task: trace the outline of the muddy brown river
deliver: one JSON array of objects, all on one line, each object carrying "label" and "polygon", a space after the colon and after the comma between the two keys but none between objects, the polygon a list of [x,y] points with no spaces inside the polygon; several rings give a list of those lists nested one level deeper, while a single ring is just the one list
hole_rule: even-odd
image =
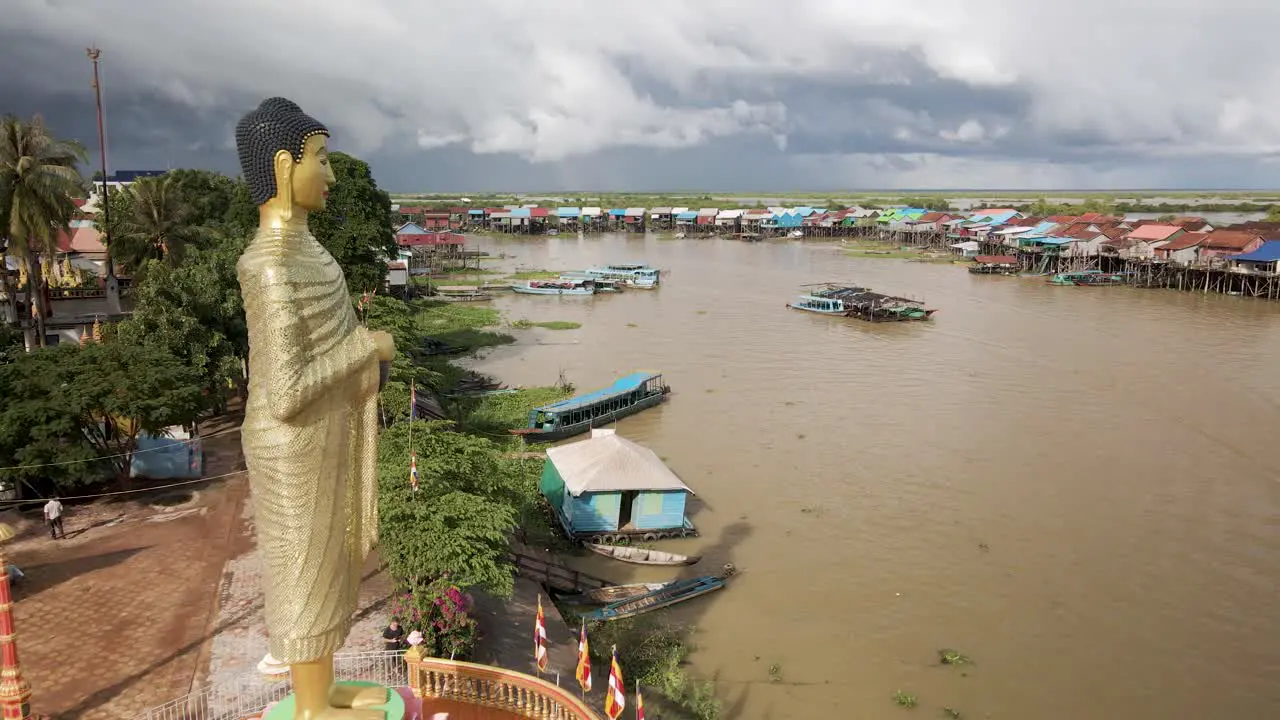
[{"label": "muddy brown river", "polygon": [[[515,256],[503,265],[575,270],[604,262],[644,261],[667,270],[661,289],[583,298],[507,295],[494,302],[511,319],[578,321],[578,331],[520,330],[518,344],[494,350],[475,365],[511,384],[550,384],[561,371],[583,391],[635,369],[662,371],[674,392],[668,404],[621,421],[618,432],[654,449],[698,494],[693,516],[701,538],[659,543],[663,549],[705,554],[692,576],[732,563],[744,571],[724,591],[664,612],[668,618],[697,626],[693,672],[718,681],[729,718],[903,718],[895,692],[917,696],[913,717],[941,717],[948,706],[971,718],[1065,719],[1280,718],[1280,304],[1244,298],[1122,288],[1055,287],[1039,279],[972,276],[957,266],[846,257],[837,249],[812,243],[562,236],[481,244]],[[785,309],[803,282],[855,281],[878,291],[921,298],[940,311],[929,322],[875,325]],[[617,581],[662,580],[673,573],[591,558],[583,566]],[[938,664],[938,649],[957,649],[975,663],[961,669]]]}]

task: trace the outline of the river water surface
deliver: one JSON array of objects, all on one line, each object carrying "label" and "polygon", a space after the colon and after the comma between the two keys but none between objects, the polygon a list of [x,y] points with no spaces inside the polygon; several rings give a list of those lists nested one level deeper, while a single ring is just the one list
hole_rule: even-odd
[{"label": "river water surface", "polygon": [[[1057,719],[1280,718],[1280,305],[1251,299],[1147,289],[1051,287],[1041,279],[972,276],[955,266],[845,257],[839,250],[810,243],[666,240],[631,235],[582,240],[571,236],[485,243],[516,258],[505,265],[575,270],[603,262],[644,261],[667,270],[661,289],[585,299],[509,295],[494,302],[511,319],[578,321],[581,330],[518,330],[519,343],[493,351],[476,366],[510,384],[551,384],[561,371],[582,390],[598,388],[631,369],[661,370],[674,391],[668,404],[621,421],[618,432],[655,450],[698,494],[693,517],[701,538],[660,543],[664,549],[706,555],[687,575],[702,574],[730,562],[744,571],[726,590],[668,611],[667,617],[698,626],[694,673],[717,680],[730,718],[904,718],[891,698],[899,690],[918,696],[917,717],[941,717],[945,705],[972,717]],[[885,293],[920,297],[939,310],[932,322],[877,325],[787,310],[800,285],[828,280],[855,281]],[[673,574],[592,558],[583,567],[618,581],[662,579]],[[963,669],[938,665],[938,649],[955,648],[975,661]]]}]

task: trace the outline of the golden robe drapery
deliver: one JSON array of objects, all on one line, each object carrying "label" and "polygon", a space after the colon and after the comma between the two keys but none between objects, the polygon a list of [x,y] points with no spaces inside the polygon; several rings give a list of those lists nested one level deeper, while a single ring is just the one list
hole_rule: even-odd
[{"label": "golden robe drapery", "polygon": [[249,477],[265,590],[265,615],[271,654],[282,663],[308,662],[339,650],[349,631],[364,560],[377,538],[377,399],[379,365],[374,342],[355,317],[341,268],[303,225],[295,228],[260,230],[238,262],[237,271],[244,303],[250,345],[248,394],[242,441]]}]

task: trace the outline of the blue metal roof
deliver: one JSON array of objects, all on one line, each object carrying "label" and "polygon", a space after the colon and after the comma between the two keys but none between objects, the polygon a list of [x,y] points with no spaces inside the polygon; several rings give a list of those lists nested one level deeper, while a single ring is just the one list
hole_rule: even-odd
[{"label": "blue metal roof", "polygon": [[469,215],[483,216],[485,213],[484,209],[471,209],[467,211]]},{"label": "blue metal roof", "polygon": [[1280,261],[1280,240],[1267,240],[1257,249],[1252,252],[1233,256],[1231,259],[1238,261],[1251,262],[1271,262]]},{"label": "blue metal roof", "polygon": [[621,216],[625,216],[626,208],[612,208],[607,212],[611,216],[619,217]]},{"label": "blue metal roof", "polygon": [[581,216],[581,209],[578,207],[558,207],[556,213],[558,217],[571,218],[575,218]]},{"label": "blue metal roof", "polygon": [[640,387],[646,381],[659,375],[654,373],[642,372],[636,372],[618,379],[608,387],[537,408],[537,410],[552,412],[563,412],[592,404],[608,397],[633,391]]},{"label": "blue metal roof", "polygon": [[531,215],[530,208],[519,208],[510,211],[509,217],[514,218],[529,218]]},{"label": "blue metal roof", "polygon": [[686,212],[679,213],[676,215],[676,219],[681,220],[691,220],[696,219],[698,215],[697,211],[688,211]]},{"label": "blue metal roof", "polygon": [[397,231],[397,234],[425,234],[427,231],[423,228],[415,223],[410,222],[406,224]]}]

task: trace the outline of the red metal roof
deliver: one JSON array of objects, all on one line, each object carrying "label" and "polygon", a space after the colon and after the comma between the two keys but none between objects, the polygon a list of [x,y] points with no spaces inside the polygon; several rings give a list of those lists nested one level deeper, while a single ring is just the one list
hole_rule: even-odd
[{"label": "red metal roof", "polygon": [[418,206],[401,206],[398,210],[398,214],[406,215],[419,214],[425,212],[425,208]]},{"label": "red metal roof", "polygon": [[1207,237],[1207,233],[1187,232],[1173,239],[1160,247],[1156,248],[1156,252],[1170,252],[1195,247],[1203,243]]},{"label": "red metal roof", "polygon": [[466,207],[450,207],[448,213],[457,215],[458,214],[463,215],[468,214],[470,208]]},{"label": "red metal roof", "polygon": [[1262,236],[1255,232],[1240,230],[1216,230],[1207,234],[1204,244],[1206,248],[1241,251],[1249,245],[1262,239]]},{"label": "red metal roof", "polygon": [[548,217],[550,213],[548,208],[536,207],[534,208],[530,208],[530,217],[533,218]]},{"label": "red metal roof", "polygon": [[1133,240],[1148,241],[1158,241],[1165,240],[1176,233],[1180,232],[1182,228],[1175,225],[1159,224],[1145,224],[1135,228],[1129,233],[1127,237]]},{"label": "red metal roof", "polygon": [[403,247],[430,245],[465,245],[465,237],[461,234],[446,232],[438,233],[404,234],[396,234],[396,242]]},{"label": "red metal roof", "polygon": [[1060,223],[1060,224],[1065,223],[1069,224],[1077,221],[1078,216],[1070,215],[1053,215],[1045,218],[1045,221]]}]

